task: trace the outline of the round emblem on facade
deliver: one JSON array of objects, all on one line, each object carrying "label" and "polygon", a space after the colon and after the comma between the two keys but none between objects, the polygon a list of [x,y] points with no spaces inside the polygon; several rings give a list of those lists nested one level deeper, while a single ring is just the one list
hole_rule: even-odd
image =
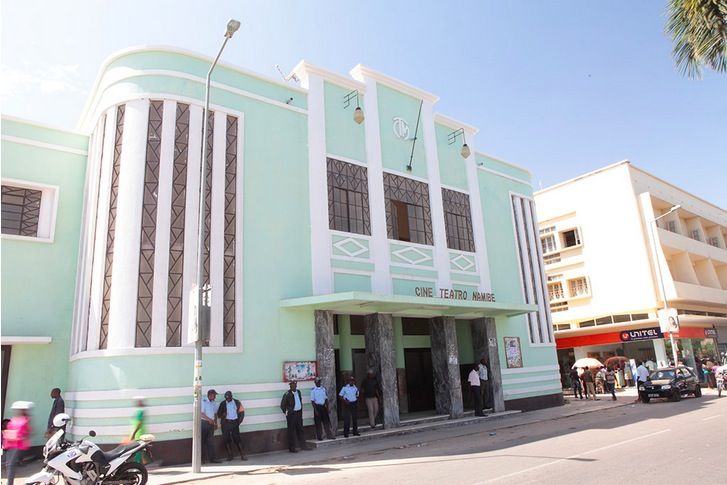
[{"label": "round emblem on facade", "polygon": [[410,139],[409,138],[410,131],[407,123],[404,119],[396,116],[393,120],[393,131],[397,138],[404,140]]}]

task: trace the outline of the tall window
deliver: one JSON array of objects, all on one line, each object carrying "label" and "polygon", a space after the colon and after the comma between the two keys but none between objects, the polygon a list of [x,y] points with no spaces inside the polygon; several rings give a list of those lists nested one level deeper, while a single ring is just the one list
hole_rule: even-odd
[{"label": "tall window", "polygon": [[406,241],[429,245],[433,244],[429,197],[427,184],[407,178],[387,173],[384,174],[385,204],[386,208],[387,228],[388,237],[395,240]]},{"label": "tall window", "polygon": [[554,235],[548,235],[541,238],[541,244],[543,253],[548,253],[556,251],[555,239]]},{"label": "tall window", "polygon": [[546,280],[542,262],[541,246],[538,241],[538,234],[535,205],[534,201],[525,197],[513,194],[511,198],[515,227],[515,234],[519,259],[520,273],[523,284],[524,299],[527,304],[537,304],[538,310],[527,314],[529,329],[530,341],[534,344],[549,344],[554,342],[552,322],[548,305],[549,295],[547,295]]},{"label": "tall window", "polygon": [[327,163],[329,222],[330,229],[366,235],[370,235],[370,225],[367,170],[365,167],[328,158]]},{"label": "tall window", "polygon": [[470,252],[475,252],[469,198],[468,194],[442,188],[444,214],[448,248],[453,249]]},{"label": "tall window", "polygon": [[2,234],[18,235],[23,236],[34,237],[38,237],[38,224],[39,220],[42,196],[43,191],[3,184],[2,187],[2,217],[1,222]]}]

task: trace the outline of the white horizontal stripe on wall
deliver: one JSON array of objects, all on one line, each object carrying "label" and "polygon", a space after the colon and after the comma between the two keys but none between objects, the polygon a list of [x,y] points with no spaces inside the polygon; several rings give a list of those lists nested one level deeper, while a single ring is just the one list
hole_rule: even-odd
[{"label": "white horizontal stripe on wall", "polygon": [[[133,399],[134,397],[141,396],[145,398],[157,398],[164,397],[193,396],[192,387],[133,389],[107,390],[101,391],[71,391],[64,393],[65,399],[73,401],[94,401],[128,399]],[[289,388],[289,384],[284,382],[276,383],[238,384],[231,385],[221,384],[215,384],[205,385],[202,393],[206,393],[208,389],[215,389],[221,394],[228,390],[234,393],[246,393],[276,391],[287,391]],[[298,382],[298,389],[302,391],[313,387],[313,381]]]},{"label": "white horizontal stripe on wall", "polygon": [[512,374],[527,373],[546,372],[555,370],[556,372],[560,369],[558,365],[548,365],[544,366],[538,366],[518,368],[508,369],[502,369],[501,372],[504,375]]},{"label": "white horizontal stripe on wall", "polygon": [[516,384],[534,382],[538,382],[556,380],[560,381],[560,374],[548,374],[550,375],[545,375],[530,377],[510,379],[503,379],[503,385],[506,386],[512,384]]},{"label": "white horizontal stripe on wall", "polygon": [[[118,408],[67,408],[68,414],[75,418],[108,418],[129,417],[134,415],[136,407],[120,407]],[[145,416],[157,416],[192,413],[193,409],[193,402],[182,404],[149,406],[145,407]],[[243,406],[247,409],[253,409],[273,407],[277,408],[280,404],[281,399],[275,398],[262,399],[242,400]],[[304,404],[308,403],[303,395]]]},{"label": "white horizontal stripe on wall", "polygon": [[70,153],[72,154],[85,156],[89,153],[85,150],[58,145],[39,141],[10,135],[2,135],[1,138],[4,141],[27,145],[42,148]]},{"label": "white horizontal stripe on wall", "polygon": [[505,398],[516,395],[530,393],[546,391],[551,391],[555,390],[560,391],[562,390],[560,382],[557,384],[547,385],[535,387],[531,387],[519,389],[507,390],[504,391],[504,396]]},{"label": "white horizontal stripe on wall", "polygon": [[[87,435],[90,430],[94,430],[99,436],[124,436],[128,435],[130,429],[129,425],[117,425],[113,426],[72,426],[71,433],[76,436]],[[192,430],[192,423],[189,419],[188,421],[152,424],[145,425],[147,433],[161,433],[184,432]],[[281,412],[276,414],[259,415],[246,417],[242,425],[241,431],[245,433],[245,425],[286,422],[285,414]],[[312,411],[303,411],[303,419],[312,419],[313,415]]]}]

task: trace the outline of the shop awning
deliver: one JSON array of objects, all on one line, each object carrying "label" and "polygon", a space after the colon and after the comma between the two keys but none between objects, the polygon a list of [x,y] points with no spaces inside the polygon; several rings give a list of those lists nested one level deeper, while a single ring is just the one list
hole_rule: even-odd
[{"label": "shop awning", "polygon": [[365,292],[344,292],[305,297],[282,300],[280,304],[282,308],[292,309],[321,310],[331,311],[335,313],[359,315],[363,314],[382,313],[392,314],[396,316],[417,317],[426,317],[449,316],[464,319],[503,316],[515,316],[537,311],[537,305],[456,299],[394,295],[381,295]]}]

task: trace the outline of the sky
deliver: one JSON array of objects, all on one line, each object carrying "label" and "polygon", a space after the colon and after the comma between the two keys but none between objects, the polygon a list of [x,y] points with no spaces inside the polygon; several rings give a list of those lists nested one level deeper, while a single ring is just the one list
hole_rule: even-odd
[{"label": "sky", "polygon": [[474,148],[531,169],[537,190],[624,159],[722,208],[727,208],[727,75],[706,71],[702,80],[687,79],[675,69],[671,55],[671,42],[664,33],[666,0],[597,2],[549,0],[367,1],[219,1],[1,0],[1,113],[64,128],[74,129],[102,62],[117,50],[138,45],[167,45],[215,56],[228,18],[238,18],[243,24],[222,55],[225,62],[277,78],[276,63],[287,73],[301,58],[345,76],[358,62],[440,96],[434,110],[480,128]]}]

